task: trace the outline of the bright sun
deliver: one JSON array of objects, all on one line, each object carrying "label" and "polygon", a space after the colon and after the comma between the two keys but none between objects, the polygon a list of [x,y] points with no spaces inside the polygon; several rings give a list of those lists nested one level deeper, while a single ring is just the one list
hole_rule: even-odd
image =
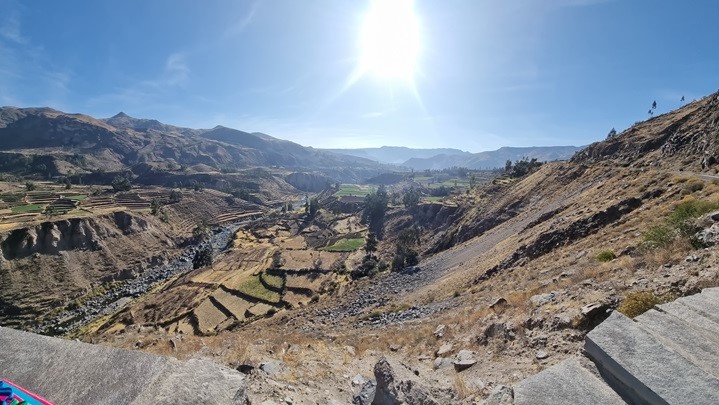
[{"label": "bright sun", "polygon": [[420,50],[420,32],[418,19],[414,12],[412,0],[374,0],[363,22],[360,41],[361,63],[360,68],[362,72],[370,72],[385,79],[412,81],[415,73],[416,65]]}]

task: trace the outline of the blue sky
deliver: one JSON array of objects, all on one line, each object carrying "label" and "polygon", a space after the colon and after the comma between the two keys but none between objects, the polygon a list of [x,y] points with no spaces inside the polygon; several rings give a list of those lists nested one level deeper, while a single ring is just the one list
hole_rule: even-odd
[{"label": "blue sky", "polygon": [[603,138],[613,126],[619,131],[646,117],[653,100],[657,100],[659,113],[679,106],[682,95],[691,101],[719,89],[719,7],[715,0],[441,0],[414,0],[413,8],[418,24],[420,49],[411,82],[369,73],[357,75],[361,61],[360,38],[371,1],[349,0],[216,0],[34,1],[0,0],[0,105],[44,106],[106,118],[120,111],[181,126],[209,128],[219,124],[251,132],[258,131],[313,147],[364,147],[390,145],[417,147],[454,147],[475,152],[506,146],[586,144]]}]

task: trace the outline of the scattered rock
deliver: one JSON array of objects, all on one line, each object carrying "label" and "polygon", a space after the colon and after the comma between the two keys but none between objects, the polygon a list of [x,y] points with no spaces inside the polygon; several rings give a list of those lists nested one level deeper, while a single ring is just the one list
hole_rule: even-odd
[{"label": "scattered rock", "polygon": [[439,338],[443,337],[446,332],[447,327],[443,324],[439,324],[433,333],[435,337]]},{"label": "scattered rock", "polygon": [[598,315],[605,312],[609,305],[603,303],[595,302],[584,306],[581,309],[581,313],[584,318],[588,319],[592,319]]},{"label": "scattered rock", "polygon": [[549,355],[546,351],[542,350],[538,350],[535,355],[536,359],[541,360],[543,360],[549,357]]},{"label": "scattered rock", "polygon": [[449,358],[441,357],[437,357],[434,362],[433,367],[436,370],[450,367],[453,365],[453,361]]},{"label": "scattered rock", "polygon": [[454,346],[450,343],[446,343],[442,345],[441,345],[439,349],[436,351],[436,355],[441,357],[442,356],[451,352]]},{"label": "scattered rock", "polygon": [[501,338],[505,340],[513,340],[515,336],[513,330],[513,328],[504,323],[500,322],[494,322],[489,325],[485,328],[483,332],[477,339],[478,343],[485,346],[490,338]]},{"label": "scattered rock", "polygon": [[356,354],[356,351],[354,347],[352,346],[345,346],[344,348],[347,353],[353,356],[357,355]]},{"label": "scattered rock", "polygon": [[556,292],[552,292],[548,293],[535,295],[530,298],[531,303],[535,306],[538,307],[545,305],[555,300],[556,296]]},{"label": "scattered rock", "polygon": [[502,385],[498,385],[493,388],[489,396],[484,403],[486,405],[511,405],[514,403],[513,390],[512,388]]},{"label": "scattered rock", "polygon": [[466,369],[472,366],[477,363],[476,359],[473,352],[469,350],[461,350],[457,355],[453,363],[455,368],[458,372]]},{"label": "scattered rock", "polygon": [[551,331],[555,331],[570,328],[573,326],[575,315],[568,312],[560,312],[562,313],[555,314],[551,321],[550,328]]},{"label": "scattered rock", "polygon": [[360,374],[356,374],[352,380],[352,385],[357,386],[362,386],[368,381]]},{"label": "scattered rock", "polygon": [[277,360],[270,360],[260,364],[260,369],[269,375],[273,375],[281,373],[287,370],[287,366],[284,362]]},{"label": "scattered rock", "polygon": [[397,344],[391,344],[389,348],[391,352],[396,352],[400,350],[402,346]]},{"label": "scattered rock", "polygon": [[373,403],[376,389],[376,385],[375,381],[370,380],[363,384],[361,389],[359,393],[353,397],[352,405],[370,405]]},{"label": "scattered rock", "polygon": [[492,303],[492,304],[488,307],[494,311],[494,312],[499,313],[503,312],[506,307],[508,303],[506,299],[502,297],[500,297]]}]

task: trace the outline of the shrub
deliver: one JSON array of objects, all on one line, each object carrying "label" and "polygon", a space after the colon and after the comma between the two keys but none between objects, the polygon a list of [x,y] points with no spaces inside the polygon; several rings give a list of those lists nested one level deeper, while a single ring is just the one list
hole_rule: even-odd
[{"label": "shrub", "polygon": [[599,253],[596,257],[596,259],[600,262],[608,262],[613,260],[617,257],[615,253],[611,250],[604,250]]},{"label": "shrub", "polygon": [[704,186],[704,182],[701,179],[697,178],[691,178],[684,184],[682,192],[684,194],[689,194],[702,190]]},{"label": "shrub", "polygon": [[631,319],[642,314],[653,308],[655,306],[672,301],[677,298],[675,294],[667,293],[658,296],[654,292],[648,291],[630,292],[625,296],[617,310]]},{"label": "shrub", "polygon": [[696,225],[695,220],[699,217],[712,211],[719,209],[719,203],[715,201],[689,199],[678,204],[662,224],[651,226],[644,234],[644,247],[651,249],[668,246],[671,241],[678,237],[686,239],[695,247],[700,247],[694,239],[694,234],[699,230]]},{"label": "shrub", "polygon": [[645,247],[649,249],[653,249],[666,246],[674,239],[674,230],[669,227],[665,225],[653,225],[644,233],[643,238],[643,243]]}]

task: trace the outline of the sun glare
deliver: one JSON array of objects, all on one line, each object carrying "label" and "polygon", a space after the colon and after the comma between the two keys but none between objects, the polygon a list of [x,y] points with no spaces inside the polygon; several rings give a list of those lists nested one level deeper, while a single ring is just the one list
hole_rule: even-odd
[{"label": "sun glare", "polygon": [[420,31],[419,22],[414,10],[412,0],[373,0],[362,26],[360,45],[360,68],[362,72],[368,72],[385,79],[412,81],[414,77],[416,65],[420,50]]}]

